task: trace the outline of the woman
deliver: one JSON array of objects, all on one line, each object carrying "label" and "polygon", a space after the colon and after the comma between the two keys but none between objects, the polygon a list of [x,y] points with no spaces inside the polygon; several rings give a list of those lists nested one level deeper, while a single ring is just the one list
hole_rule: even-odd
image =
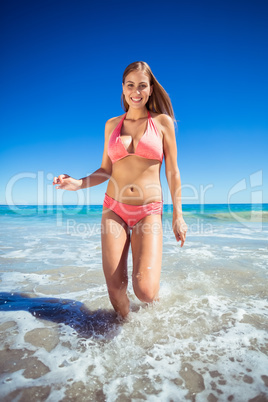
[{"label": "woman", "polygon": [[129,301],[127,295],[128,276],[127,271],[127,258],[130,245],[133,257],[133,288],[136,295],[143,302],[152,302],[158,298],[162,255],[162,210],[163,206],[160,179],[160,170],[163,156],[165,156],[166,175],[173,202],[173,229],[176,239],[184,245],[187,228],[182,216],[180,175],[177,163],[177,152],[174,128],[174,116],[171,102],[168,95],[156,79],[147,63],[143,62],[134,62],[125,69],[122,86],[123,90],[122,99],[125,114],[108,120],[105,127],[105,142],[102,163],[100,168],[87,177],[77,180],[67,175],[62,175],[55,177],[53,182],[57,189],[76,190],[97,185],[109,179],[103,206],[102,225],[102,252],[103,268],[110,300],[116,312],[125,318],[129,311]]}]

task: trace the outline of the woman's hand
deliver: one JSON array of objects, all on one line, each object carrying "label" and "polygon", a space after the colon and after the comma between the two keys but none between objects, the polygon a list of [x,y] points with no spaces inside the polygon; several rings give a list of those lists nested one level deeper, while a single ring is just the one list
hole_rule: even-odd
[{"label": "woman's hand", "polygon": [[72,191],[75,191],[80,189],[82,184],[82,180],[77,180],[68,175],[64,174],[62,175],[57,176],[59,177],[54,177],[53,184],[54,185],[56,185],[56,189],[60,189]]},{"label": "woman's hand", "polygon": [[188,229],[186,224],[183,218],[181,217],[177,217],[173,215],[173,224],[172,222],[173,231],[178,242],[181,241],[181,247],[182,247],[185,241],[187,229]]}]

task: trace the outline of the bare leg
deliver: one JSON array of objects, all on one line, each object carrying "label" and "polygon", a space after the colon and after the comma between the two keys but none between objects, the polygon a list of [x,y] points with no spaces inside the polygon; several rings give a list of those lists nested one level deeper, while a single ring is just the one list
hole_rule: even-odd
[{"label": "bare leg", "polygon": [[116,312],[117,312],[124,318],[129,312],[129,301],[126,293],[128,284],[127,265],[127,259],[130,242],[130,236],[128,227],[120,217],[112,211],[106,208],[103,208],[102,225],[102,251],[103,269],[107,285],[110,300]]},{"label": "bare leg", "polygon": [[135,294],[141,301],[150,302],[157,300],[158,296],[162,261],[162,222],[161,215],[149,215],[144,218],[134,226],[131,239],[131,243],[133,258],[133,286]]}]

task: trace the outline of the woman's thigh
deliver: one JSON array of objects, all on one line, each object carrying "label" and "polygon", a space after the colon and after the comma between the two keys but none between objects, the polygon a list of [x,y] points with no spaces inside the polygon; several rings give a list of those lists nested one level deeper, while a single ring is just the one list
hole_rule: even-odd
[{"label": "woman's thigh", "polygon": [[149,301],[157,296],[159,288],[162,260],[162,219],[161,215],[148,215],[134,226],[131,238],[131,243],[133,258],[133,287],[136,294],[139,298],[149,299],[143,301]]},{"label": "woman's thigh", "polygon": [[130,241],[129,229],[123,220],[116,214],[112,211],[104,207],[103,209],[102,224],[102,251],[103,269],[108,288],[119,288],[127,286],[127,260]]}]

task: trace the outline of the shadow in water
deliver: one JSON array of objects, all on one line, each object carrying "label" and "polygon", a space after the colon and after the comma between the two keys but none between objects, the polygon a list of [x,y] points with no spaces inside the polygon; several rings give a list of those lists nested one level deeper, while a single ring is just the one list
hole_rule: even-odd
[{"label": "shadow in water", "polygon": [[90,311],[83,303],[69,299],[46,298],[30,297],[29,295],[21,293],[16,293],[0,292],[0,311],[18,311],[23,310],[29,312],[37,318],[67,325],[73,328],[81,337],[85,338],[96,337],[100,338],[104,337],[110,339],[116,335],[120,325],[116,312],[105,310]]}]

